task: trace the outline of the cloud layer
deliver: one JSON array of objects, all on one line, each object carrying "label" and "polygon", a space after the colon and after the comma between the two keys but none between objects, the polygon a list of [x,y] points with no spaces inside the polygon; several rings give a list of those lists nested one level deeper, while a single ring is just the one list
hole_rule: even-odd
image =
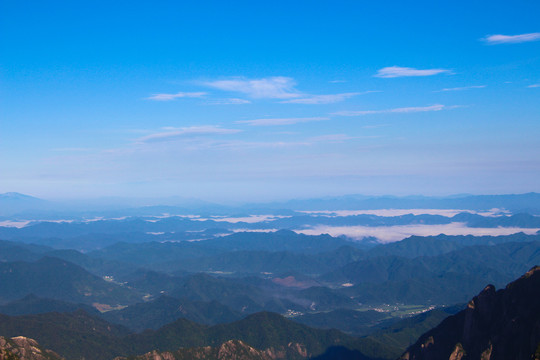
[{"label": "cloud layer", "polygon": [[376,227],[362,226],[334,226],[320,225],[307,229],[302,229],[294,230],[295,232],[310,235],[329,234],[333,236],[339,236],[344,235],[354,239],[361,239],[365,237],[376,237],[381,243],[386,243],[398,241],[414,235],[421,236],[435,236],[440,234],[453,235],[494,236],[516,234],[514,233],[523,232],[527,234],[533,234],[540,230],[540,229],[506,227],[488,228],[472,228],[463,223],[456,222],[443,225],[409,225],[387,226]]}]

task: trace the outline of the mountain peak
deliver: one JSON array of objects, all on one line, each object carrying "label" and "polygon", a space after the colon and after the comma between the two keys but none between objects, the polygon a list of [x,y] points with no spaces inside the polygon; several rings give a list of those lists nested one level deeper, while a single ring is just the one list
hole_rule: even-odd
[{"label": "mountain peak", "polygon": [[0,336],[0,359],[36,360],[64,360],[59,355],[50,350],[45,350],[41,348],[37,342],[33,339],[22,336],[19,336],[11,338]]},{"label": "mountain peak", "polygon": [[16,192],[8,192],[0,194],[0,199],[20,200],[40,200],[42,199],[28,195]]}]

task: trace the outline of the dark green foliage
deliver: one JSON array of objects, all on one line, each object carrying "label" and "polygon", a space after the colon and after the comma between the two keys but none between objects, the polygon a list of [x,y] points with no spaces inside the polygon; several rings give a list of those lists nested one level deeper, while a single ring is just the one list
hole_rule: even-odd
[{"label": "dark green foliage", "polygon": [[464,305],[458,305],[453,307],[439,308],[414,316],[398,321],[394,322],[390,325],[372,333],[367,338],[378,342],[388,347],[388,349],[394,349],[391,357],[394,359],[403,353],[405,349],[416,341],[424,333],[441,323],[445,318],[458,312],[463,309]]},{"label": "dark green foliage", "polygon": [[184,270],[193,272],[212,271],[232,272],[238,274],[254,274],[259,275],[267,273],[275,274],[279,274],[290,271],[297,272],[314,276],[321,274],[332,269],[312,256],[297,253],[283,252],[252,251],[236,251],[212,256],[185,260],[180,263],[175,263],[176,267]]},{"label": "dark green foliage", "polygon": [[209,302],[210,301],[217,301],[227,306],[236,311],[246,314],[253,313],[264,309],[282,313],[289,309],[294,309],[300,306],[285,298],[281,298],[274,293],[268,292],[260,287],[245,283],[239,279],[218,278],[205,274],[197,274],[187,278],[169,295],[178,298],[187,298],[192,300]]},{"label": "dark green foliage", "polygon": [[0,313],[8,315],[19,315],[38,314],[52,312],[57,312],[61,313],[72,312],[79,309],[82,309],[90,314],[98,315],[100,313],[96,309],[88,305],[81,303],[77,304],[64,301],[42,298],[38,297],[33,294],[30,294],[21,299],[13,301],[4,305],[0,305]]},{"label": "dark green foliage", "polygon": [[136,292],[113,283],[109,283],[98,277],[89,273],[80,267],[69,262],[51,257],[45,257],[35,262],[22,262],[0,263],[0,301],[7,301],[17,299],[32,293],[38,296],[42,297],[73,302],[91,304],[95,302],[109,304],[124,304],[136,301],[139,296]]},{"label": "dark green foliage", "polygon": [[[263,233],[241,232],[217,239],[212,239],[204,241],[204,245],[212,248],[221,249],[228,252],[233,251],[252,251],[291,252],[306,254],[315,254],[335,250],[343,246],[357,247],[354,242],[324,234],[316,236],[310,236],[296,233],[289,230],[279,230],[279,231],[268,233]],[[270,224],[274,225],[274,220]],[[280,228],[288,228],[284,226]]]},{"label": "dark green foliage", "polygon": [[120,280],[126,282],[126,285],[142,292],[151,294],[154,296],[160,296],[160,294],[169,293],[171,292],[182,284],[184,280],[182,277],[169,275],[164,273],[142,269],[140,269],[132,273],[122,277]]},{"label": "dark green foliage", "polygon": [[119,326],[115,326],[100,319],[89,315],[83,311],[77,311],[69,314],[53,313],[34,315],[17,316],[13,317],[0,314],[0,334],[10,337],[22,335],[34,339],[44,348],[50,349],[70,360],[84,358],[91,360],[110,359],[128,352],[128,348],[122,343],[117,340],[127,334],[127,330]]},{"label": "dark green foliage", "polygon": [[[166,326],[153,333],[148,332],[131,336],[132,343],[137,345],[133,350],[137,353],[143,353],[151,350],[153,346],[161,351],[169,349],[169,350],[181,347],[190,347],[207,345],[216,346],[230,339],[237,339],[257,349],[263,350],[268,348],[281,349],[286,349],[289,343],[298,343],[303,345],[313,357],[322,354],[328,347],[340,345],[362,351],[363,344],[373,344],[372,340],[363,343],[336,330],[316,330],[286,319],[278,314],[263,312],[251,315],[244,319],[230,324],[217,325],[210,327],[196,326],[186,320],[181,319],[174,323]],[[291,351],[289,358],[298,358],[298,354]]]},{"label": "dark green foliage", "polygon": [[326,287],[314,286],[307,289],[299,291],[298,295],[302,298],[310,300],[311,304],[307,308],[311,310],[317,310],[319,311],[340,308],[347,308],[351,309],[360,307],[360,304],[355,300],[336,291]]},{"label": "dark green foliage", "polygon": [[138,332],[148,329],[157,329],[180,318],[185,318],[196,323],[212,325],[214,324],[231,322],[240,319],[241,315],[216,301],[206,302],[183,299],[178,299],[167,296],[162,296],[151,302],[135,304],[121,310],[111,311],[102,314],[102,317],[113,323],[120,324],[129,328],[134,331]]},{"label": "dark green foliage", "polygon": [[361,311],[346,309],[339,309],[326,312],[310,313],[294,317],[293,320],[311,327],[327,329],[335,328],[355,336],[361,336],[373,332],[374,328],[381,323],[382,320],[386,319],[389,315],[371,310],[367,311]]},{"label": "dark green foliage", "polygon": [[533,242],[505,243],[490,246],[472,246],[433,257],[419,257],[412,259],[391,256],[372,258],[351,263],[337,271],[324,275],[321,279],[334,284],[349,282],[355,284],[354,287],[343,289],[343,293],[352,296],[357,300],[364,303],[390,303],[401,302],[413,304],[451,304],[465,301],[489,282],[499,285],[503,285],[540,261],[540,241]]}]

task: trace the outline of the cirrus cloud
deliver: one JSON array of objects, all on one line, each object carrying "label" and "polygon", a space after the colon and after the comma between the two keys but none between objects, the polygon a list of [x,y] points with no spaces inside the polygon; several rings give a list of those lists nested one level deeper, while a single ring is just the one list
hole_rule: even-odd
[{"label": "cirrus cloud", "polygon": [[387,78],[407,77],[430,76],[439,74],[444,73],[451,73],[451,71],[447,69],[418,69],[406,67],[393,66],[389,67],[386,67],[378,70],[374,77]]},{"label": "cirrus cloud", "polygon": [[236,123],[243,124],[247,124],[253,126],[269,126],[290,125],[300,123],[311,122],[316,121],[329,120],[329,117],[308,117],[304,118],[266,118],[261,119],[247,120],[236,121]]},{"label": "cirrus cloud", "polygon": [[484,88],[487,86],[485,85],[475,85],[473,86],[458,87],[452,88],[444,88],[434,92],[440,92],[457,91],[461,91],[465,90],[474,89]]},{"label": "cirrus cloud", "polygon": [[148,135],[137,139],[136,142],[141,143],[157,142],[168,141],[191,136],[216,135],[230,134],[234,134],[242,131],[237,129],[230,129],[222,128],[218,126],[209,125],[207,126],[197,126],[178,128],[170,127],[162,128],[164,131]]},{"label": "cirrus cloud", "polygon": [[379,91],[366,91],[364,92],[356,92],[335,94],[321,95],[305,95],[301,98],[297,98],[283,101],[280,102],[282,103],[308,104],[327,104],[339,102],[343,101],[350,98],[354,96],[377,92]]},{"label": "cirrus cloud", "polygon": [[516,43],[520,43],[536,41],[540,40],[540,32],[530,33],[515,35],[505,35],[499,34],[486,36],[483,40],[489,44],[501,44]]},{"label": "cirrus cloud", "polygon": [[454,106],[450,107],[440,104],[435,104],[435,105],[420,107],[406,107],[390,109],[376,110],[349,111],[340,111],[332,114],[339,116],[359,116],[375,114],[396,113],[413,113],[424,112],[439,111],[447,109],[454,108]]},{"label": "cirrus cloud", "polygon": [[155,94],[145,99],[151,100],[160,101],[169,101],[174,100],[180,98],[199,98],[203,97],[208,94],[205,92],[177,92],[179,93],[171,94],[163,93],[159,94]]},{"label": "cirrus cloud", "polygon": [[296,83],[293,79],[288,77],[279,76],[257,79],[252,79],[238,78],[226,80],[219,80],[202,83],[206,86],[221,90],[241,93],[253,98],[287,99],[302,96],[295,88]]}]

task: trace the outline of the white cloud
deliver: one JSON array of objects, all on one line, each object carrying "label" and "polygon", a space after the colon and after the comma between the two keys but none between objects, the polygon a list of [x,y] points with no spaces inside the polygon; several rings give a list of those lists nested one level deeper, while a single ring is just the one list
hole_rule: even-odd
[{"label": "white cloud", "polygon": [[286,77],[267,77],[269,78],[253,79],[246,79],[242,78],[226,80],[220,80],[208,82],[205,82],[204,85],[224,91],[229,91],[242,93],[254,98],[286,99],[298,97],[302,95],[294,88],[296,84],[292,78]]},{"label": "white cloud", "polygon": [[533,85],[529,85],[528,88],[536,88],[540,87],[540,84],[531,84]]},{"label": "white cloud", "polygon": [[253,126],[270,126],[289,125],[308,122],[326,120],[330,119],[327,117],[309,117],[305,118],[276,118],[260,119],[248,120],[236,121],[236,123],[247,124]]},{"label": "white cloud", "polygon": [[430,105],[432,106],[418,107],[409,107],[389,109],[379,110],[350,111],[342,111],[334,113],[333,115],[344,116],[359,116],[375,114],[394,113],[413,113],[424,112],[439,111],[451,108],[441,104]]},{"label": "white cloud", "polygon": [[140,143],[157,142],[173,140],[179,138],[191,136],[210,135],[216,134],[220,135],[225,134],[234,134],[242,131],[241,130],[235,129],[227,129],[221,128],[217,126],[194,126],[190,127],[178,128],[169,127],[163,128],[165,131],[145,136],[135,140]]},{"label": "white cloud", "polygon": [[283,101],[281,102],[284,103],[309,104],[326,104],[340,102],[345,100],[354,96],[375,92],[378,91],[368,91],[364,92],[358,92],[346,93],[323,95],[305,95],[300,98]]},{"label": "white cloud", "polygon": [[71,147],[69,148],[57,148],[51,149],[52,151],[61,152],[87,152],[92,150],[94,149],[89,148]]},{"label": "white cloud", "polygon": [[327,135],[323,135],[309,138],[308,141],[313,142],[343,142],[349,140],[355,139],[355,137],[352,137],[345,134],[329,134]]},{"label": "white cloud", "polygon": [[489,44],[496,44],[519,43],[535,41],[540,40],[540,33],[531,33],[516,35],[503,35],[499,34],[486,36],[483,40]]},{"label": "white cloud", "polygon": [[378,70],[377,74],[374,75],[375,77],[386,78],[407,77],[416,76],[430,76],[439,74],[444,73],[450,73],[450,70],[444,69],[418,69],[406,67],[393,66],[391,67],[386,67]]},{"label": "white cloud", "polygon": [[166,93],[159,94],[155,94],[145,99],[151,100],[162,101],[169,101],[174,100],[178,98],[199,98],[204,96],[208,93],[204,92],[179,92],[175,94],[164,94]]},{"label": "white cloud", "polygon": [[236,98],[228,98],[226,99],[217,99],[210,102],[209,103],[209,104],[214,105],[236,105],[249,104],[252,102],[246,99]]},{"label": "white cloud", "polygon": [[361,239],[365,237],[376,237],[380,242],[385,243],[399,241],[412,235],[423,236],[435,236],[440,234],[453,235],[494,236],[516,234],[514,233],[523,232],[527,234],[534,234],[540,229],[536,228],[499,227],[495,228],[470,228],[464,223],[454,223],[439,225],[409,225],[387,226],[374,227],[364,226],[336,226],[318,225],[307,229],[293,230],[296,232],[311,235],[329,234],[333,236],[345,235],[354,239]]},{"label": "white cloud", "polygon": [[437,92],[457,91],[461,91],[465,90],[474,89],[484,88],[487,86],[485,85],[478,85],[474,86],[457,87],[453,88],[444,88],[440,90],[436,91]]}]

